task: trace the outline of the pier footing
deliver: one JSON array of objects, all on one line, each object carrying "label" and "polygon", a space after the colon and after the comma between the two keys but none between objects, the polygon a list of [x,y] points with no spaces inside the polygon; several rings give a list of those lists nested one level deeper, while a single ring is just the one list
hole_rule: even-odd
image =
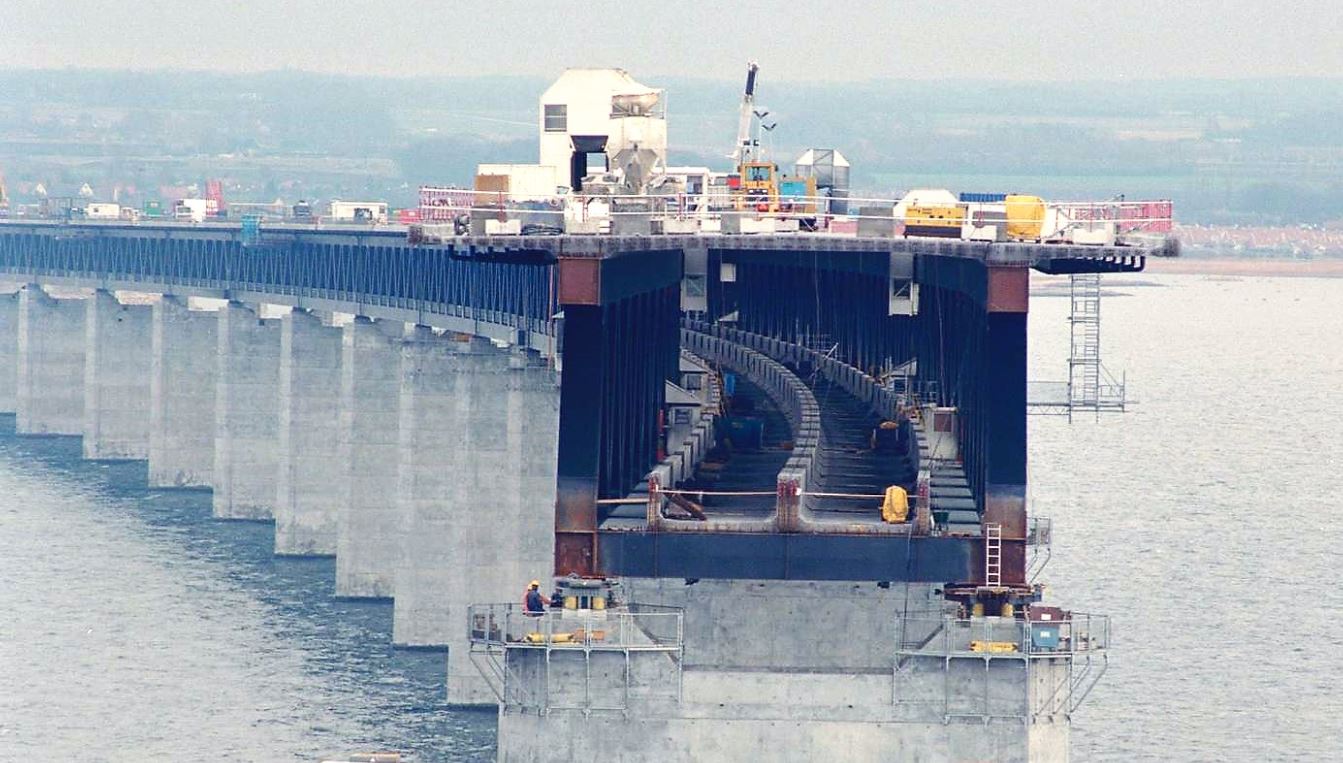
[{"label": "pier footing", "polygon": [[[1034,761],[1067,759],[1068,724],[1061,714],[1034,716],[1031,701],[1060,674],[1056,666],[1019,659],[990,659],[988,655],[915,663],[898,658],[901,612],[937,610],[943,599],[930,584],[821,583],[762,581],[624,579],[622,595],[645,606],[631,606],[630,613],[651,612],[674,606],[683,613],[683,650],[658,652],[631,642],[630,629],[648,615],[608,614],[604,634],[587,649],[522,643],[506,649],[498,753],[499,762],[563,761],[592,757],[608,760],[931,761]],[[664,646],[674,635],[660,634]]]}]

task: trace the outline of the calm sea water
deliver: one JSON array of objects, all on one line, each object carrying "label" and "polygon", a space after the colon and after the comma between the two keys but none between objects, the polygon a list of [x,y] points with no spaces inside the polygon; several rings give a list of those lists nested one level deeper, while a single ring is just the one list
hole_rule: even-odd
[{"label": "calm sea water", "polygon": [[[1129,414],[1093,420],[1031,419],[1032,507],[1055,521],[1055,553],[1044,575],[1055,603],[1114,616],[1115,642],[1109,672],[1075,718],[1075,760],[1337,760],[1343,747],[1343,696],[1334,684],[1343,671],[1343,505],[1343,280],[1141,276],[1107,281],[1102,352],[1109,367],[1126,370],[1136,405]],[[270,525],[211,521],[209,493],[145,490],[144,465],[83,463],[76,438],[15,439],[10,418],[0,420],[0,759],[107,760],[314,760],[323,755],[372,748],[411,750],[417,761],[489,760],[493,755],[494,715],[444,706],[442,653],[391,650],[391,604],[333,600],[333,562],[273,558]],[[1039,293],[1032,303],[1032,379],[1065,375],[1068,300]]]},{"label": "calm sea water", "polygon": [[126,760],[315,761],[326,755],[373,749],[411,750],[416,761],[493,760],[494,714],[444,707],[444,653],[391,649],[391,604],[334,600],[334,561],[278,559],[272,555],[273,529],[269,524],[212,521],[209,492],[145,490],[145,464],[81,462],[78,438],[14,438],[12,415],[0,422],[0,526],[0,760],[122,761]]},{"label": "calm sea water", "polygon": [[[1102,307],[1102,357],[1112,369],[1124,369],[1137,404],[1128,414],[1074,422],[1033,418],[1030,427],[1034,510],[1055,519],[1054,556],[1044,575],[1054,598],[1069,607],[1112,614],[1116,641],[1109,672],[1075,718],[1075,760],[1263,761],[1343,760],[1343,591],[1338,582],[1343,555],[1343,280],[1292,278],[1237,279],[1202,276],[1153,276],[1125,282],[1111,275]],[[1068,300],[1040,298],[1032,301],[1032,376],[1065,375]]]}]

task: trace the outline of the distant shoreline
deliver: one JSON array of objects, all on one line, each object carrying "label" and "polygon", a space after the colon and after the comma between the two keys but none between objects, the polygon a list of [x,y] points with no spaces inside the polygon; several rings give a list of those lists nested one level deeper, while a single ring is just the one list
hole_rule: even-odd
[{"label": "distant shoreline", "polygon": [[1343,258],[1303,260],[1268,258],[1180,258],[1148,257],[1144,272],[1160,274],[1195,274],[1210,275],[1324,277],[1343,278]]}]

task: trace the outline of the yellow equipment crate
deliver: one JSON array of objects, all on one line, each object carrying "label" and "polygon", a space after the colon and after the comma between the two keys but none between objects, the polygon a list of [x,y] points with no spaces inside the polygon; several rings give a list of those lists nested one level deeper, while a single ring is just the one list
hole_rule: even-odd
[{"label": "yellow equipment crate", "polygon": [[1014,642],[988,641],[971,640],[970,645],[971,652],[991,653],[1009,653],[1018,651],[1018,645]]}]

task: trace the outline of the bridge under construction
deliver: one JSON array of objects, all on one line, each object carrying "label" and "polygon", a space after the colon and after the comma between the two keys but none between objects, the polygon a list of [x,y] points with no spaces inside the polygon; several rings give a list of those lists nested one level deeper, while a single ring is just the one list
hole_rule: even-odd
[{"label": "bridge under construction", "polygon": [[[412,244],[397,230],[168,225],[11,223],[0,224],[0,275],[24,287],[3,306],[4,365],[20,434],[81,434],[88,458],[148,458],[153,482],[213,488],[217,517],[275,520],[277,553],[336,554],[339,594],[394,598],[397,643],[449,646],[449,700],[500,703],[500,760],[566,760],[599,750],[604,758],[734,759],[767,748],[796,761],[824,756],[1026,759],[1066,756],[1069,717],[1103,668],[1109,621],[1042,602],[1032,563],[1049,536],[1047,519],[1029,516],[1026,501],[1026,358],[1029,275],[1140,271],[1147,252],[1140,248],[817,235],[459,236],[448,242]],[[537,616],[511,601],[542,566],[552,569],[561,605]]]}]

